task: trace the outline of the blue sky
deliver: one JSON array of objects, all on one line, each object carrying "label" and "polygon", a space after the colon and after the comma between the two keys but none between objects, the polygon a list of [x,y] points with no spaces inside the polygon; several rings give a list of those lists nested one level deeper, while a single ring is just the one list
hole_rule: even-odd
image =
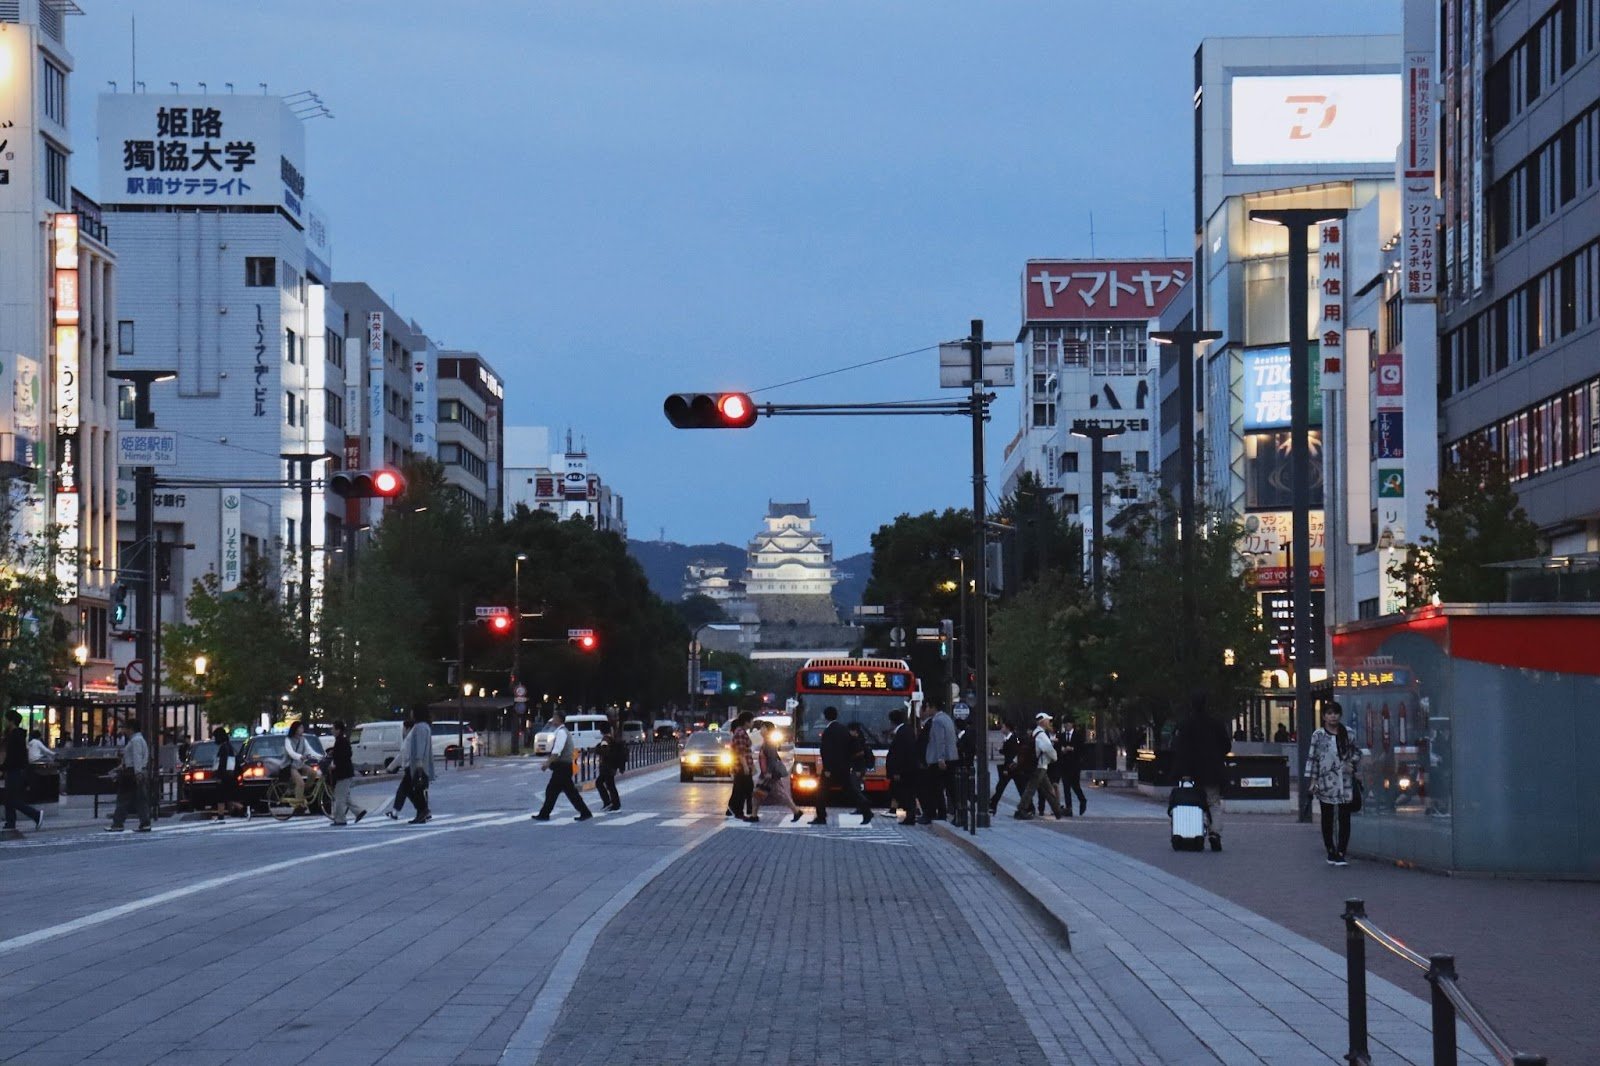
[{"label": "blue sky", "polygon": [[[391,0],[169,3],[162,0],[81,0],[87,16],[71,20],[76,184],[95,194],[94,95],[130,80],[130,16],[137,15],[138,75],[152,93],[234,83],[239,91],[315,89],[337,117],[308,124],[307,192],[331,214],[337,277],[368,282],[447,346],[480,350],[506,377],[509,422],[574,429],[604,477],[624,494],[633,537],[743,543],[772,499],[810,498],[841,556],[866,549],[872,531],[898,514],[970,503],[970,440],[960,419],[770,419],[745,432],[677,432],[659,411],[667,392],[763,386],[960,337],[979,316],[992,336],[1015,336],[1023,260],[1091,253],[1107,256],[1187,255],[1190,239],[1192,54],[1204,36],[1399,32],[1399,0],[1081,2],[1077,0],[677,0],[419,3]],[[934,353],[759,394],[757,399],[797,403],[941,397]],[[1017,396],[1003,389],[990,434],[990,473],[1017,425]]]}]

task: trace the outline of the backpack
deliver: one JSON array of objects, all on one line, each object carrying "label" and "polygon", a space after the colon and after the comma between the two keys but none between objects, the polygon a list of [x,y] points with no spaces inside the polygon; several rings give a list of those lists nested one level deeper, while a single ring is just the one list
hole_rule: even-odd
[{"label": "backpack", "polygon": [[1016,759],[1016,769],[1019,775],[1030,775],[1038,769],[1038,764],[1035,738],[1030,733],[1025,739],[1019,738]]}]

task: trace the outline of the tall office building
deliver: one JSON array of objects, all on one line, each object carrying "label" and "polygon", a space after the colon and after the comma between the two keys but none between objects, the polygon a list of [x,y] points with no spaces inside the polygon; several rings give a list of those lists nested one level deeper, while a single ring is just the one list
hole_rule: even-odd
[{"label": "tall office building", "polygon": [[1600,550],[1600,363],[1594,354],[1600,335],[1600,5],[1594,0],[1443,0],[1440,11],[1442,111],[1439,144],[1439,180],[1442,197],[1441,341],[1438,368],[1445,462],[1454,461],[1469,444],[1480,444],[1501,457],[1528,514],[1547,536],[1551,554],[1564,555]]}]

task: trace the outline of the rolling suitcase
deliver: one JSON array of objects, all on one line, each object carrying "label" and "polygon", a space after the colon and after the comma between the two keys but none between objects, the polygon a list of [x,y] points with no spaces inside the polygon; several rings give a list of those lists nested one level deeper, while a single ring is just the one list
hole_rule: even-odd
[{"label": "rolling suitcase", "polygon": [[1171,818],[1171,843],[1174,850],[1204,851],[1206,835],[1206,821],[1205,794],[1190,779],[1184,778],[1172,791],[1169,798],[1169,814]]}]

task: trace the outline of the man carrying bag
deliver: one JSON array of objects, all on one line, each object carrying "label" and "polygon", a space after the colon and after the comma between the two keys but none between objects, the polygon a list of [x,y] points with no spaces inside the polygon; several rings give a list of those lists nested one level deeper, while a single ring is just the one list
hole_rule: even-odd
[{"label": "man carrying bag", "polygon": [[550,774],[542,807],[538,813],[531,816],[531,820],[547,822],[559,796],[565,795],[579,813],[574,821],[583,821],[594,817],[575,784],[573,770],[575,747],[571,732],[564,726],[564,713],[558,709],[552,714],[551,723],[554,731],[545,768]]}]

